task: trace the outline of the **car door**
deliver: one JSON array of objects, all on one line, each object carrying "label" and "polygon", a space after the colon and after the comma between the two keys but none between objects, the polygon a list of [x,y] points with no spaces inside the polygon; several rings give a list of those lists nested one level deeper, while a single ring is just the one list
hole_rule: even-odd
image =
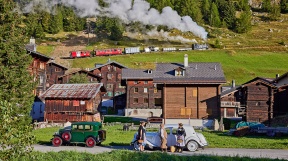
[{"label": "car door", "polygon": [[173,132],[173,127],[168,127],[166,128],[167,134],[167,145],[168,147],[176,145],[176,137],[174,133]]},{"label": "car door", "polygon": [[71,141],[72,142],[84,142],[84,125],[72,125],[71,136],[72,136]]}]

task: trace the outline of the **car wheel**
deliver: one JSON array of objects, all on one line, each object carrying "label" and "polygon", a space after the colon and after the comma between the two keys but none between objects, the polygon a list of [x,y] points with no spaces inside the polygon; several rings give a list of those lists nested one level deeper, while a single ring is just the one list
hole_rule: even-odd
[{"label": "car wheel", "polygon": [[52,143],[54,147],[58,147],[62,145],[62,140],[59,136],[55,136],[52,140]]},{"label": "car wheel", "polygon": [[198,148],[198,143],[195,141],[192,140],[188,142],[186,146],[189,151],[193,152],[197,150]]},{"label": "car wheel", "polygon": [[136,140],[133,145],[133,149],[137,151],[141,150],[140,149],[140,146]]},{"label": "car wheel", "polygon": [[86,146],[90,148],[94,147],[96,143],[95,139],[91,137],[90,137],[88,138],[87,138],[86,142]]},{"label": "car wheel", "polygon": [[61,135],[63,139],[63,140],[67,141],[67,142],[71,140],[71,133],[67,131],[65,132]]}]

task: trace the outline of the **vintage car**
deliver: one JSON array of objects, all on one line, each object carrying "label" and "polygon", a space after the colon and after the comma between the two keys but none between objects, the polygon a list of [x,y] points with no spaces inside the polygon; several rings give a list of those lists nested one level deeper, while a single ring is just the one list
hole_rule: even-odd
[{"label": "vintage car", "polygon": [[59,130],[59,131],[54,134],[52,139],[51,139],[53,146],[57,147],[62,145],[63,144],[78,143],[82,143],[86,144],[87,147],[93,147],[96,145],[100,145],[106,138],[106,131],[102,129],[102,124],[99,122],[76,122],[71,124],[71,125]]},{"label": "vintage car", "polygon": [[[186,132],[186,134],[185,141],[187,150],[193,152],[200,148],[204,149],[204,147],[208,145],[208,144],[203,134],[196,132],[195,131],[193,127],[188,125],[185,125],[183,126]],[[167,132],[167,144],[168,148],[172,146],[176,145],[177,139],[176,133],[178,126],[178,124],[168,124],[164,126]],[[150,149],[159,148],[161,144],[159,132],[148,132],[147,130],[146,135],[146,137],[147,143],[145,147]],[[133,146],[134,150],[139,150],[139,146],[138,142],[136,138],[137,138],[138,133],[137,132],[134,134],[134,138],[132,140],[131,145]]]}]

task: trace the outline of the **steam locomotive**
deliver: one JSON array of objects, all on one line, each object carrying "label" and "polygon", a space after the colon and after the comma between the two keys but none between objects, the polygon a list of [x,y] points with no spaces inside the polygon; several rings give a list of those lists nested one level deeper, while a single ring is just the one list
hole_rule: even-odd
[{"label": "steam locomotive", "polygon": [[192,48],[181,48],[171,47],[167,47],[160,49],[159,47],[149,46],[151,47],[146,47],[142,50],[141,51],[140,47],[128,47],[123,50],[121,48],[105,49],[99,49],[91,51],[87,50],[74,51],[70,51],[70,57],[71,59],[76,58],[92,57],[99,56],[109,56],[113,55],[132,54],[140,53],[157,52],[161,51],[166,52],[180,51],[199,50],[206,50],[208,49],[208,45],[206,44],[192,44]]}]

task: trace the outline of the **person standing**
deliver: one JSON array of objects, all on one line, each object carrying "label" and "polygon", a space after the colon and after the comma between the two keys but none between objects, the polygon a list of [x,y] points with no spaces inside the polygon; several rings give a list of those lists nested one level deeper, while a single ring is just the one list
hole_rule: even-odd
[{"label": "person standing", "polygon": [[144,150],[146,143],[146,130],[145,126],[146,122],[145,121],[141,121],[140,124],[138,131],[138,141],[140,149],[138,150],[143,151],[144,151]]},{"label": "person standing", "polygon": [[185,139],[186,133],[182,123],[177,124],[179,125],[177,131],[177,139],[176,148],[176,152],[178,152],[182,153],[185,146]]},{"label": "person standing", "polygon": [[164,124],[160,124],[160,128],[159,132],[160,130],[159,134],[160,132],[161,146],[161,151],[163,152],[167,152],[167,133],[164,127]]}]

